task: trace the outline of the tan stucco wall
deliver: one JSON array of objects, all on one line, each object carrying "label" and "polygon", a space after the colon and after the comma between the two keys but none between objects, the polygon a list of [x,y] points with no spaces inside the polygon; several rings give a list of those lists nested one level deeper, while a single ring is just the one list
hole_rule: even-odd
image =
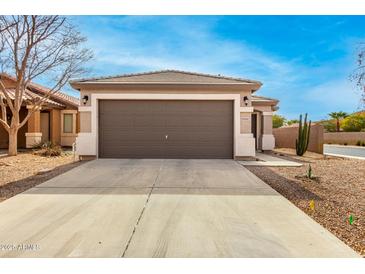
[{"label": "tan stucco wall", "polygon": [[79,113],[80,121],[80,132],[91,132],[91,112],[89,111],[87,112],[81,112]]},{"label": "tan stucco wall", "polygon": [[40,132],[40,111],[38,110],[34,112],[33,112],[28,121],[28,128],[27,132],[31,133]]},{"label": "tan stucco wall", "polygon": [[360,141],[365,142],[365,132],[333,132],[329,133],[324,133],[324,143],[331,144],[340,144],[342,145],[346,143],[346,144],[351,145],[356,145],[358,141]]},{"label": "tan stucco wall", "polygon": [[263,115],[262,122],[263,120],[263,126],[262,130],[263,134],[272,134],[273,129],[272,126],[272,115]]},{"label": "tan stucco wall", "polygon": [[[295,148],[295,142],[297,138],[298,134],[298,127],[284,127],[282,128],[277,128],[273,129],[273,134],[275,137],[275,143],[276,147],[281,148]],[[308,151],[316,152],[319,153],[323,153],[323,147],[324,129],[322,125],[312,125],[311,127],[310,138],[308,147]]]},{"label": "tan stucco wall", "polygon": [[240,114],[240,133],[247,134],[247,133],[251,133],[251,114],[253,113],[247,112],[248,113],[242,112]]}]

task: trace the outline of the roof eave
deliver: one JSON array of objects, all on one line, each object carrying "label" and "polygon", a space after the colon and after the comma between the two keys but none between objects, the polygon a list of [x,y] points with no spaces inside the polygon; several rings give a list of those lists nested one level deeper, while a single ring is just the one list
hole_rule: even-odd
[{"label": "roof eave", "polygon": [[274,106],[278,105],[279,101],[277,100],[254,100],[256,101],[252,101],[252,104],[257,106],[258,105],[264,105],[268,106],[266,105]]},{"label": "roof eave", "polygon": [[98,85],[98,86],[102,85],[115,86],[125,86],[129,85],[136,86],[141,85],[139,86],[154,85],[163,85],[168,86],[168,85],[172,86],[176,85],[195,86],[245,86],[243,87],[251,86],[253,91],[254,92],[260,88],[262,84],[263,83],[248,83],[250,82],[244,83],[245,82],[239,83],[240,82],[234,83],[222,83],[196,82],[198,83],[190,82],[119,82],[107,81],[109,82],[103,81],[93,81],[83,82],[69,81],[70,85],[75,89],[79,89],[85,86]]}]

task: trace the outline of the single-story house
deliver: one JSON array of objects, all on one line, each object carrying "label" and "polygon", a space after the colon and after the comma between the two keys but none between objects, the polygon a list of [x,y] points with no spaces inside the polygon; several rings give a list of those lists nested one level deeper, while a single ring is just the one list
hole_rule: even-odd
[{"label": "single-story house", "polygon": [[77,152],[81,157],[118,158],[237,158],[247,156],[254,156],[256,150],[270,150],[274,148],[274,137],[272,133],[272,114],[277,108],[278,100],[253,95],[261,86],[262,82],[245,79],[173,70],[164,70],[151,72],[75,80],[70,82],[71,86],[80,92],[81,105],[79,109],[80,115],[80,130],[76,142]]},{"label": "single-story house", "polygon": [[[24,126],[18,132],[18,148],[30,148],[37,144],[49,141],[64,146],[71,146],[75,142],[78,130],[78,113],[79,99],[66,94],[62,92],[54,92],[47,100],[40,110],[35,111]],[[26,91],[23,96],[23,104],[20,111],[20,120],[24,119],[27,114],[31,101],[43,96],[49,92],[48,88],[38,84],[31,82],[28,86]],[[13,99],[15,94],[15,78],[5,73],[1,73],[0,78],[6,89],[7,94]],[[8,148],[8,133],[0,124],[0,148]],[[12,116],[10,109],[6,109],[9,123]]]}]

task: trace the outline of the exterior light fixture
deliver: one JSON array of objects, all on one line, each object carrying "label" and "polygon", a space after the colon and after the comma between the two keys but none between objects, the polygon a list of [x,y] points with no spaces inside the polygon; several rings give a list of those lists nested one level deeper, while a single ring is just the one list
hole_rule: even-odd
[{"label": "exterior light fixture", "polygon": [[89,98],[89,96],[88,95],[84,95],[82,99],[82,101],[84,105],[88,102]]},{"label": "exterior light fixture", "polygon": [[249,100],[247,96],[244,96],[243,99],[243,101],[246,107],[248,104]]}]

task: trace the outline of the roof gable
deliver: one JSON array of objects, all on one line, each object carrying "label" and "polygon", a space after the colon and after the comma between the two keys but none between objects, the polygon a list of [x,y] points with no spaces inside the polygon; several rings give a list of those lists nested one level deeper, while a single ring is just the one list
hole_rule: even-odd
[{"label": "roof gable", "polygon": [[127,74],[115,76],[102,77],[98,78],[92,78],[76,80],[72,81],[72,83],[90,83],[88,82],[97,83],[132,83],[136,84],[141,83],[160,83],[183,84],[255,84],[261,86],[261,82],[252,80],[225,76],[190,72],[175,70],[162,70],[160,71],[156,71],[141,73],[131,74]]}]

